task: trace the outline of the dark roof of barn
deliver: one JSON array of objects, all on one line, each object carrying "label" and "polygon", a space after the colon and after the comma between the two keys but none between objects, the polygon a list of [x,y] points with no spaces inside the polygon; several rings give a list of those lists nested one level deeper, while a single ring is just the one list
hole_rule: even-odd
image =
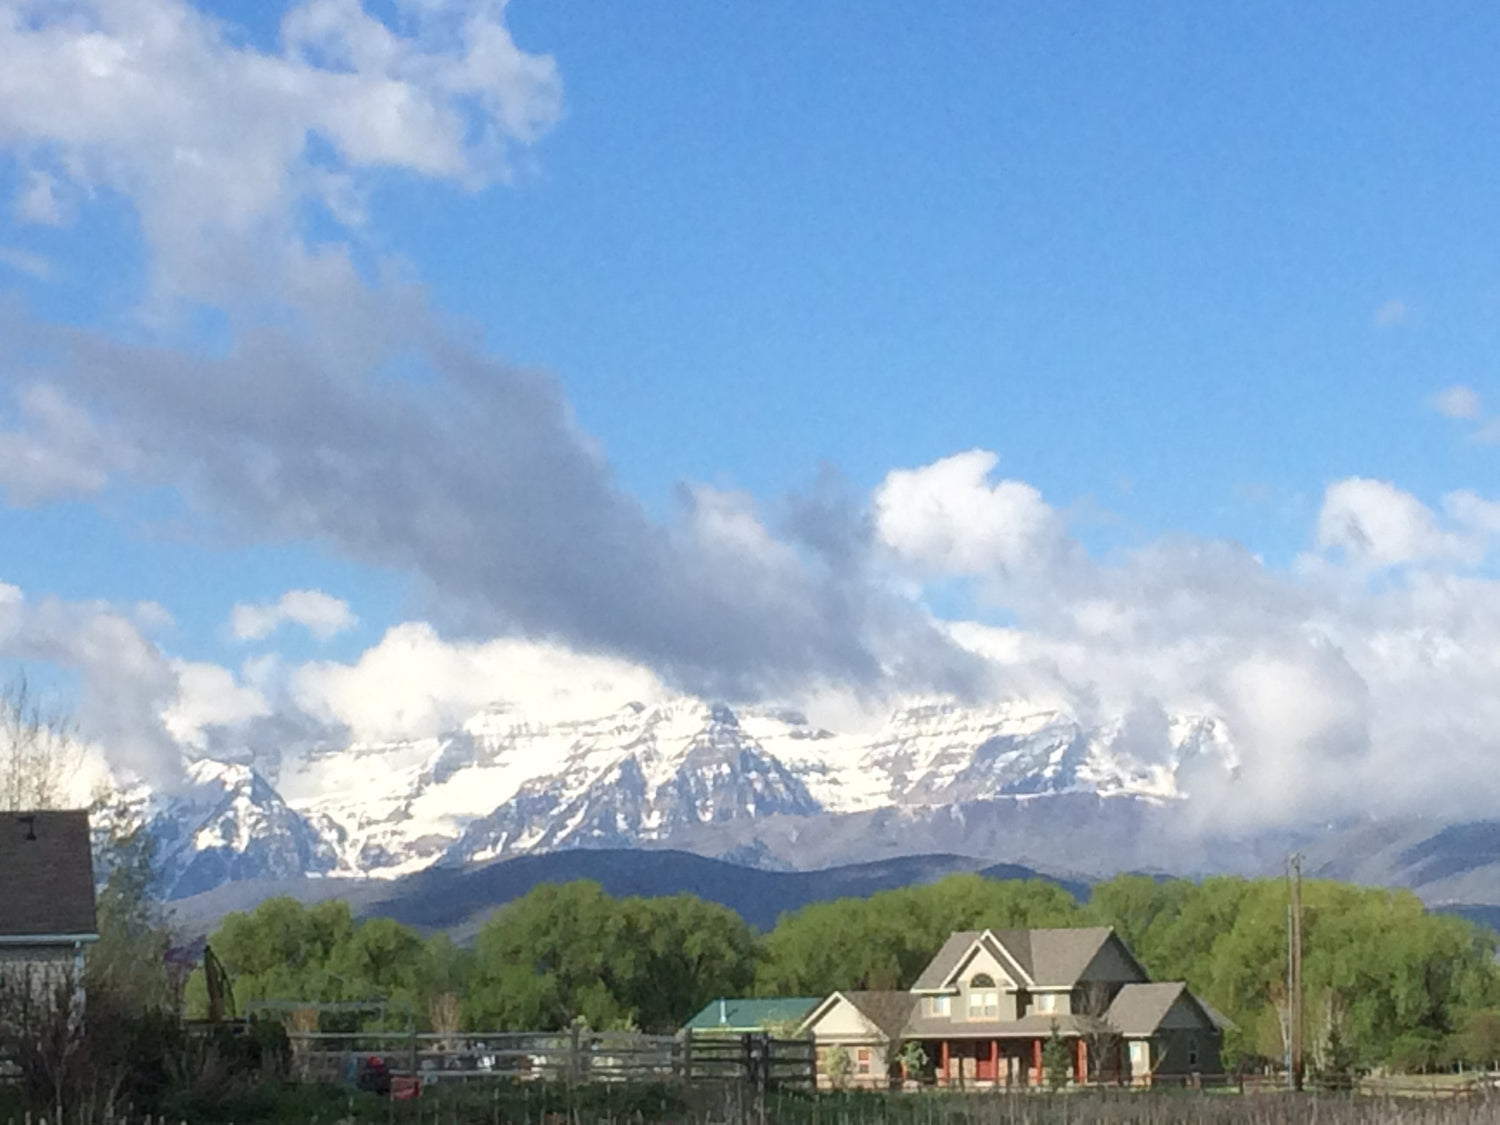
[{"label": "dark roof of barn", "polygon": [[35,812],[0,812],[0,905],[0,938],[91,936],[96,933],[95,894],[88,813],[84,811],[39,811]]}]

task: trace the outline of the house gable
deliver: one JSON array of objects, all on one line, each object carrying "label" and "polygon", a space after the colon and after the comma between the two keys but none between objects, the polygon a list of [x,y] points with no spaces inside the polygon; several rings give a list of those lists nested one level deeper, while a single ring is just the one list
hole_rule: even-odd
[{"label": "house gable", "polygon": [[850,999],[840,992],[835,992],[807,1017],[799,1029],[799,1034],[805,1035],[810,1034],[815,1038],[856,1039],[887,1039],[886,1034],[856,1006]]},{"label": "house gable", "polygon": [[990,977],[998,988],[1012,991],[1022,986],[1019,979],[1022,975],[1019,967],[1000,945],[986,933],[975,940],[970,949],[950,973],[944,983],[950,989],[959,988],[975,977],[982,974]]},{"label": "house gable", "polygon": [[1195,999],[1190,992],[1185,989],[1163,1017],[1159,1026],[1164,1030],[1214,1030],[1217,1026],[1215,1022]]},{"label": "house gable", "polygon": [[1120,937],[1112,929],[1077,978],[1078,983],[1106,982],[1111,983],[1142,983],[1150,980],[1149,975]]}]

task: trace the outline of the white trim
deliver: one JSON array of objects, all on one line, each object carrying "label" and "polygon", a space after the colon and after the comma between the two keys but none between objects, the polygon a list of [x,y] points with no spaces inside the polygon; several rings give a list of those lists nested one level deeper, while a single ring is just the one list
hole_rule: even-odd
[{"label": "white trim", "polygon": [[97,933],[81,934],[0,935],[0,947],[7,947],[33,945],[52,945],[56,946],[92,943],[100,940]]},{"label": "white trim", "polygon": [[[810,1034],[817,1038],[816,1025],[839,1003],[847,1004],[870,1031],[864,1038],[876,1037],[888,1045],[892,1038],[882,1029],[847,996],[841,991],[835,991],[806,1017],[798,1029],[798,1037]],[[837,1042],[833,1038],[829,1042]]]},{"label": "white trim", "polygon": [[840,991],[836,990],[816,1006],[803,1020],[798,1028],[798,1036],[807,1035],[833,1004],[840,1000],[847,1001]]},{"label": "white trim", "polygon": [[1015,984],[1028,988],[1033,987],[1035,983],[1030,974],[1026,972],[1017,959],[992,930],[986,929],[978,934],[941,983],[944,988],[953,987],[957,978],[968,966],[978,949],[983,949],[993,955],[998,954],[996,959],[1011,966],[1015,971],[1009,974]]}]

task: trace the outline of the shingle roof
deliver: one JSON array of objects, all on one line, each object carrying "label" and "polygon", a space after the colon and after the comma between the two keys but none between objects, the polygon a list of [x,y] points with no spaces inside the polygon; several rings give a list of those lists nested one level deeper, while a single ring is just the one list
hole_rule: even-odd
[{"label": "shingle roof", "polygon": [[695,1031],[717,1030],[728,1031],[758,1030],[776,1024],[800,1022],[822,1001],[822,997],[778,997],[774,998],[724,998],[713,1000],[684,1026]]},{"label": "shingle roof", "polygon": [[848,991],[840,993],[884,1034],[891,1039],[900,1038],[910,1018],[918,998],[909,992],[893,991]]},{"label": "shingle roof", "polygon": [[1073,1015],[1031,1012],[1019,1020],[992,1020],[976,1021],[956,1020],[950,1017],[924,1015],[921,1008],[917,1008],[907,1022],[904,1033],[907,1038],[983,1039],[1017,1037],[1047,1037],[1055,1027],[1062,1035],[1079,1034],[1083,1028],[1081,1018]]},{"label": "shingle roof", "polygon": [[1108,927],[981,931],[961,931],[951,935],[914,983],[913,990],[919,992],[941,989],[946,979],[961,962],[974,943],[989,932],[1006,952],[1038,986],[1069,987],[1077,982],[1112,933]]},{"label": "shingle roof", "polygon": [[[1113,932],[1109,927],[1038,929],[1029,931],[1029,947],[1030,963],[1028,970],[1038,986],[1069,986],[1075,985]],[[1004,941],[1006,935],[997,935]]]},{"label": "shingle roof", "polygon": [[26,937],[92,935],[96,932],[94,885],[88,815],[85,811],[0,812],[0,916],[0,937]]},{"label": "shingle roof", "polygon": [[945,980],[979,936],[982,931],[959,931],[950,935],[938,952],[924,969],[913,985],[913,990],[918,992],[941,989]]},{"label": "shingle roof", "polygon": [[1127,983],[1120,990],[1108,1009],[1107,1020],[1118,1033],[1128,1036],[1148,1036],[1154,1034],[1171,1008],[1184,993],[1194,1000],[1183,982]]}]

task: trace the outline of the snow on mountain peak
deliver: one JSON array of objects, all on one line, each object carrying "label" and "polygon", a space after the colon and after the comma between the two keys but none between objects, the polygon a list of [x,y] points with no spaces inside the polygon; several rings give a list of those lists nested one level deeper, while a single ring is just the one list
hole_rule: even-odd
[{"label": "snow on mountain peak", "polygon": [[778,817],[834,816],[890,808],[916,810],[982,801],[1027,800],[1066,794],[1134,797],[1156,802],[1177,798],[1176,767],[1185,757],[1233,764],[1233,746],[1221,721],[1199,716],[1175,715],[1143,732],[1124,720],[1089,727],[1067,712],[1016,701],[972,708],[946,699],[913,699],[896,708],[874,734],[844,734],[815,727],[799,711],[747,708],[682,696],[625,704],[592,718],[535,718],[516,706],[492,705],[442,737],[350,745],[287,763],[274,787],[247,765],[199,760],[188,766],[189,790],[177,796],[149,798],[154,829],[170,854],[175,892],[189,893],[228,879],[288,872],[396,876],[441,862],[468,863],[540,850],[584,846],[630,846],[668,841],[681,833]]}]

